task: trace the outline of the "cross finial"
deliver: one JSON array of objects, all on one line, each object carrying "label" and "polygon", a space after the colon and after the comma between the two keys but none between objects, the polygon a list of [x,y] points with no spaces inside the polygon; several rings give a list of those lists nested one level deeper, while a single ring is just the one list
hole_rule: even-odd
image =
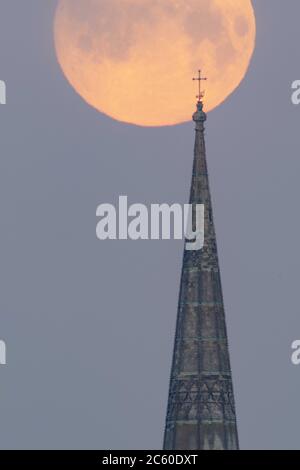
[{"label": "cross finial", "polygon": [[199,85],[199,94],[195,97],[199,100],[197,101],[200,102],[204,96],[204,92],[201,91],[201,81],[205,81],[208,79],[206,78],[201,76],[201,71],[199,68],[198,72],[198,76],[197,78],[193,78],[193,81],[198,81]]}]

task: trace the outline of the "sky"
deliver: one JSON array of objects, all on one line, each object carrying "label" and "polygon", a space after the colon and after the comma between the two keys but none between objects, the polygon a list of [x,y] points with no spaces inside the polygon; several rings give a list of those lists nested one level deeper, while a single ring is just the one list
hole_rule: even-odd
[{"label": "sky", "polygon": [[[7,366],[0,366],[0,449],[159,449],[162,445],[175,326],[183,246],[182,241],[99,241],[96,237],[96,208],[101,203],[117,203],[119,195],[126,194],[131,203],[186,203],[188,199],[193,157],[194,127],[192,122],[171,127],[143,128],[117,122],[89,107],[67,83],[56,60],[53,41],[53,19],[56,2],[49,0],[2,0],[0,19],[0,78],[7,84],[7,105],[0,107],[0,338],[7,344]],[[300,108],[291,104],[291,83],[299,78],[299,0],[255,0],[254,5],[257,23],[257,45],[247,76],[235,93],[221,106],[209,114],[206,129],[207,152],[230,348],[240,443],[242,449],[299,449],[299,408],[300,368],[291,364],[291,343],[300,337],[299,284],[300,253],[298,246],[300,235],[299,209],[300,185],[299,132]],[[191,101],[191,116],[195,108]]]}]

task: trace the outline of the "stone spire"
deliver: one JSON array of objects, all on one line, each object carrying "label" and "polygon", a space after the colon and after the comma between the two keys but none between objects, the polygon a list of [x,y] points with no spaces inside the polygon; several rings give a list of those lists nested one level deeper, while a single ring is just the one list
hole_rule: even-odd
[{"label": "stone spire", "polygon": [[203,104],[200,97],[197,104],[197,110],[193,116],[196,128],[193,171],[190,198],[190,204],[205,204],[204,228],[205,240],[201,251],[184,251],[176,330],[164,440],[164,449],[177,450],[199,450],[238,449],[238,440],[234,400],[221,283],[216,241],[207,169],[204,130],[206,115],[203,110]]}]

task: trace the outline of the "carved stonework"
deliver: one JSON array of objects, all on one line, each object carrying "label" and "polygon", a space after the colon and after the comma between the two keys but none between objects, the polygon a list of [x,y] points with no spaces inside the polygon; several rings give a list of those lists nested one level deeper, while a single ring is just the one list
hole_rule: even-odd
[{"label": "carved stonework", "polygon": [[170,400],[167,412],[167,426],[179,420],[186,421],[192,421],[196,420],[200,423],[203,421],[235,421],[235,414],[233,392],[231,378],[227,376],[195,377],[191,378],[183,378],[171,379],[170,390]]}]

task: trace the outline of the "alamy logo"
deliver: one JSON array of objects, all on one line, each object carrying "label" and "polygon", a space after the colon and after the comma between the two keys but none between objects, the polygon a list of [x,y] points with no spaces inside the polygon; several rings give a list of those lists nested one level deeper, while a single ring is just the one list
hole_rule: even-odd
[{"label": "alamy logo", "polygon": [[0,365],[6,365],[6,343],[2,340],[0,340]]},{"label": "alamy logo", "polygon": [[300,103],[300,80],[295,80],[292,84],[292,90],[294,90],[292,93],[291,99],[293,104],[295,105],[299,105]]},{"label": "alamy logo", "polygon": [[2,80],[0,80],[0,104],[4,105],[5,103],[6,105],[6,85],[4,81]]},{"label": "alamy logo", "polygon": [[120,196],[118,210],[111,204],[103,204],[99,205],[96,212],[96,216],[100,218],[96,228],[96,235],[99,240],[125,240],[129,239],[134,240],[169,240],[173,238],[176,240],[185,239],[186,243],[185,250],[202,250],[204,243],[204,204],[186,204],[182,206],[179,204],[167,205],[169,204],[151,204],[150,211],[147,206],[140,204],[134,204],[128,207],[128,200],[127,196]]},{"label": "alamy logo", "polygon": [[291,356],[291,361],[293,365],[300,365],[300,340],[294,340],[291,346],[293,352]]}]

